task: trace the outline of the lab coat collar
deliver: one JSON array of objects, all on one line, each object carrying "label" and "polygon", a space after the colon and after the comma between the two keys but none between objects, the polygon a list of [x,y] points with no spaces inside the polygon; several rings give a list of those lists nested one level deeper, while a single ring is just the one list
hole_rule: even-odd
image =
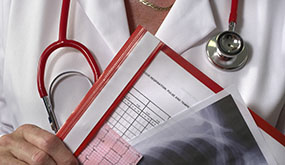
[{"label": "lab coat collar", "polygon": [[129,30],[124,2],[124,0],[78,0],[81,6],[84,10],[92,23],[98,31],[106,43],[110,48],[114,54],[121,48],[130,35]]},{"label": "lab coat collar", "polygon": [[[180,54],[191,47],[205,37],[212,31],[217,27],[214,20],[212,11],[210,5],[209,0],[176,0],[172,8],[158,30],[156,34],[157,37],[173,49]],[[126,12],[124,2],[124,0],[79,0],[80,4],[93,24],[112,51],[116,53],[130,36]]]},{"label": "lab coat collar", "polygon": [[204,38],[211,32],[216,28],[216,26],[210,4],[208,0],[176,0],[176,1],[156,34],[157,37],[173,49],[180,54],[190,48]]}]

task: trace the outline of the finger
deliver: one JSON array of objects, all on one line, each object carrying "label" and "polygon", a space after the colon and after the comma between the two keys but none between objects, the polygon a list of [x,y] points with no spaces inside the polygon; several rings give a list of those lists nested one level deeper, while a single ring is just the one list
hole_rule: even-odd
[{"label": "finger", "polygon": [[1,153],[0,160],[0,164],[3,165],[1,164],[6,165],[28,165],[28,164],[15,158],[13,155],[9,154],[4,154],[2,155]]},{"label": "finger", "polygon": [[58,137],[36,126],[32,125],[23,125],[19,130],[23,136],[26,140],[47,153],[52,157],[57,164],[78,164],[77,160],[75,158],[71,152]]},{"label": "finger", "polygon": [[0,162],[1,164],[6,165],[28,165],[28,164],[19,160],[15,158],[7,157],[3,158],[1,158],[2,160]]},{"label": "finger", "polygon": [[16,141],[15,148],[11,149],[11,153],[17,158],[26,162],[29,164],[36,165],[54,165],[56,164],[52,157],[48,156],[50,155],[44,151],[43,151],[30,143],[29,143],[24,140],[20,140],[20,139]]},{"label": "finger", "polygon": [[23,160],[25,162],[29,164],[36,165],[40,165],[38,164],[45,165],[54,165],[55,163],[55,161],[45,152],[41,150],[32,144],[27,142],[26,140],[21,137],[14,134],[10,134],[12,135],[4,135],[4,137],[2,137],[2,143],[5,143],[6,149],[6,151],[8,150],[9,152],[4,152],[6,153],[10,153],[16,158],[19,160]]}]

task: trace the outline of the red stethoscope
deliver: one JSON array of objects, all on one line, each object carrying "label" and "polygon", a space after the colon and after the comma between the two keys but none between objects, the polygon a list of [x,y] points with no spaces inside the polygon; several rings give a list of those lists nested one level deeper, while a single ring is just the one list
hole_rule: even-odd
[{"label": "red stethoscope", "polygon": [[248,54],[246,48],[245,43],[239,34],[235,32],[236,21],[237,19],[238,0],[232,0],[230,17],[229,18],[229,30],[223,32],[218,34],[211,39],[209,41],[206,46],[206,50],[209,61],[217,67],[224,70],[229,71],[234,71],[242,68],[246,63],[248,58]]},{"label": "red stethoscope", "polygon": [[[38,66],[37,79],[38,91],[40,95],[40,96],[43,100],[48,114],[48,119],[50,124],[53,131],[56,132],[58,131],[59,127],[54,111],[51,100],[50,96],[51,96],[49,91],[49,96],[47,92],[47,91],[45,87],[44,78],[45,69],[47,60],[51,54],[52,53],[56,50],[60,48],[66,47],[70,47],[78,50],[83,54],[92,70],[94,77],[94,82],[98,79],[100,75],[100,71],[98,66],[94,58],[89,50],[82,44],[76,41],[72,40],[68,40],[66,37],[67,30],[68,16],[70,4],[70,0],[63,0],[62,3],[61,15],[60,19],[59,34],[59,40],[49,45],[43,52],[39,60]],[[51,86],[62,76],[64,75],[68,75],[77,74],[86,77],[88,77],[79,72],[73,71],[68,71],[70,72],[65,72],[56,77],[52,83]],[[90,78],[88,80],[91,82]]]}]

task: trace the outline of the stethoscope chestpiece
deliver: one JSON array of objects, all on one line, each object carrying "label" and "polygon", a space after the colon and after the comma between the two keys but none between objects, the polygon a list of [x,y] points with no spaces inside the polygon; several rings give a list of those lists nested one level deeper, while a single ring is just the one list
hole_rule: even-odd
[{"label": "stethoscope chestpiece", "polygon": [[240,35],[233,31],[227,31],[220,33],[212,38],[207,44],[206,49],[207,55],[210,62],[219,68],[225,70],[230,71],[234,71],[242,68],[245,64],[248,58],[246,47],[244,42]]}]

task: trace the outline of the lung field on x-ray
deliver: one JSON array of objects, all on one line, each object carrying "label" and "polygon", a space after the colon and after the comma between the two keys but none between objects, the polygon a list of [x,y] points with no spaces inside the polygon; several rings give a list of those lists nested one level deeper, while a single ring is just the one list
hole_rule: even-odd
[{"label": "lung field on x-ray", "polygon": [[231,164],[235,165],[254,164],[267,164],[266,161],[249,129],[241,115],[232,97],[230,95],[226,97],[182,120],[167,128],[162,129],[160,132],[136,145],[135,148],[145,156],[140,163],[142,165],[150,164],[161,165],[181,165],[195,164],[204,165],[213,164],[226,165]]}]

